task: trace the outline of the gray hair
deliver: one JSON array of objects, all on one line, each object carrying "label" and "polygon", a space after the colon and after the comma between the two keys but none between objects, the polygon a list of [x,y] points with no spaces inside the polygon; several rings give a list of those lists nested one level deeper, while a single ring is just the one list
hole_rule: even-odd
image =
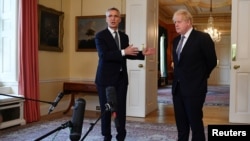
[{"label": "gray hair", "polygon": [[117,11],[119,14],[120,16],[120,12],[118,8],[113,7],[108,9],[107,9],[106,13],[106,17],[107,17],[110,11]]},{"label": "gray hair", "polygon": [[182,19],[188,21],[189,19],[192,25],[193,21],[193,18],[191,14],[188,10],[184,9],[180,9],[176,11],[173,16],[172,20],[175,21],[175,17],[178,15],[182,15]]}]

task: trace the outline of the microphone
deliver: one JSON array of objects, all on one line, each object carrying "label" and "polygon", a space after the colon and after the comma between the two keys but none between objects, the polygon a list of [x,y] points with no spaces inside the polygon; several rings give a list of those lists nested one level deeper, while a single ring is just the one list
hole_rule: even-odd
[{"label": "microphone", "polygon": [[64,95],[64,93],[62,92],[60,92],[53,103],[49,109],[48,115],[49,113],[50,115],[50,111],[51,113],[57,105]]},{"label": "microphone", "polygon": [[117,104],[117,100],[115,87],[111,86],[106,88],[106,92],[107,104],[104,106],[106,106],[106,110],[111,111],[112,115],[112,116],[114,119],[115,124],[116,128],[119,126],[118,119],[116,118]]},{"label": "microphone", "polygon": [[70,133],[70,137],[71,141],[79,141],[79,140],[81,137],[83,123],[85,108],[86,103],[84,99],[80,98],[76,101],[76,102],[74,106],[74,108],[73,115],[71,121],[72,123],[72,127]]},{"label": "microphone", "polygon": [[112,86],[106,88],[106,94],[107,102],[106,106],[107,110],[113,112],[111,113],[116,112],[117,108],[117,103],[116,92],[115,87],[110,87]]}]

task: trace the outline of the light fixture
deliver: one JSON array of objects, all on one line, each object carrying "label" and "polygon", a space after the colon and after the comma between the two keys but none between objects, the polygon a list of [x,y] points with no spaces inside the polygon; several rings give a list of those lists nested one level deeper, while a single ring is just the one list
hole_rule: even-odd
[{"label": "light fixture", "polygon": [[210,16],[208,20],[208,22],[207,29],[204,29],[204,31],[208,33],[211,37],[214,42],[219,42],[221,39],[221,33],[215,28],[214,27],[214,22],[213,24],[214,20],[212,16],[212,0],[210,0]]}]

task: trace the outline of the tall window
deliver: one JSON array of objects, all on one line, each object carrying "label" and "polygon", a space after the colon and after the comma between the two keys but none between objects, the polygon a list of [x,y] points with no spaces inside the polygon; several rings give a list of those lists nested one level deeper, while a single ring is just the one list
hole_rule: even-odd
[{"label": "tall window", "polygon": [[18,0],[0,0],[0,86],[9,86],[13,87],[14,90],[17,89],[18,81],[18,65],[17,61],[18,57],[17,38],[17,29],[18,9]]}]

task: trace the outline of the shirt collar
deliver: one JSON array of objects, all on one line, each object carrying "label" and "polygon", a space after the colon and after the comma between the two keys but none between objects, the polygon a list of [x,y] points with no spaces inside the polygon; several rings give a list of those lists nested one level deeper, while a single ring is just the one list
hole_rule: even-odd
[{"label": "shirt collar", "polygon": [[[113,34],[115,31],[115,30],[114,30],[109,27],[108,26],[108,30]],[[118,29],[116,30],[118,32]]]},{"label": "shirt collar", "polygon": [[191,33],[191,32],[193,29],[193,27],[192,27],[184,34],[185,38],[186,39],[187,39]]}]

